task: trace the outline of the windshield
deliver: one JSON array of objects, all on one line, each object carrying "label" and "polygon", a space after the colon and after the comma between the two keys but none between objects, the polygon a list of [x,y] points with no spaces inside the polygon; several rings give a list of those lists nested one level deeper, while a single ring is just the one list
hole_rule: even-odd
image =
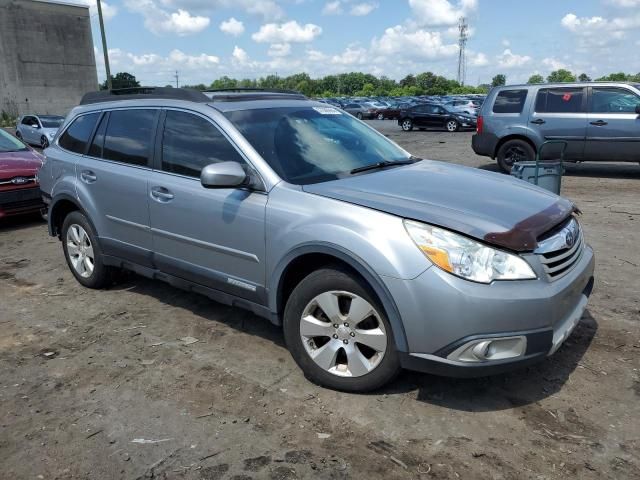
[{"label": "windshield", "polygon": [[349,115],[332,107],[297,107],[232,111],[225,114],[229,118],[257,151],[282,179],[290,183],[301,185],[339,179],[350,175],[352,170],[380,162],[404,160],[411,158],[408,154],[383,136]]},{"label": "windshield", "polygon": [[64,121],[64,117],[52,117],[40,116],[39,118],[41,122],[43,128],[59,128],[63,122]]},{"label": "windshield", "polygon": [[18,139],[8,133],[2,129],[0,129],[0,153],[3,153],[15,151],[23,151],[28,150],[28,147]]}]

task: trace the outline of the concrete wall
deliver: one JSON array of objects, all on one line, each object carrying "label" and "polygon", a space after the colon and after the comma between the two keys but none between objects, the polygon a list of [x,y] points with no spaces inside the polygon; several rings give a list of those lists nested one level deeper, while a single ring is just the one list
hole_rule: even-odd
[{"label": "concrete wall", "polygon": [[21,114],[31,113],[64,115],[77,104],[84,93],[96,90],[98,85],[89,13],[88,8],[59,3],[31,0],[0,0],[0,111]]}]

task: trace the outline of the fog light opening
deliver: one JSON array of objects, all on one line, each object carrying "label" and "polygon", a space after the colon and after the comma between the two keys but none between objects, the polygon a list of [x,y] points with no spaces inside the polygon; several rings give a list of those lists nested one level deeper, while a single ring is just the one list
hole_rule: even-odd
[{"label": "fog light opening", "polygon": [[483,339],[477,339],[466,343],[458,348],[447,357],[450,360],[465,362],[485,362],[509,359],[518,357],[524,355],[526,351],[526,336],[515,336],[513,337],[506,337]]}]

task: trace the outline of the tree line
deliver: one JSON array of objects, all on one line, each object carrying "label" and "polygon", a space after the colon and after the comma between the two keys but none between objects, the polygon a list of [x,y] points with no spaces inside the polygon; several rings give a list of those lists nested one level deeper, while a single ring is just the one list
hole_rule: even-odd
[{"label": "tree line", "polygon": [[[507,85],[507,77],[504,73],[494,76],[491,83],[474,86],[462,85],[458,82],[430,72],[424,72],[416,75],[410,74],[398,81],[384,76],[378,77],[360,72],[352,72],[313,79],[306,73],[300,73],[284,77],[273,75],[252,79],[237,79],[226,76],[216,79],[210,84],[182,85],[183,88],[191,88],[199,90],[245,88],[264,88],[294,90],[311,97],[366,96],[407,96],[487,93],[491,87]],[[591,81],[590,77],[583,73],[577,76],[568,70],[558,69],[547,76],[546,81],[552,83],[560,82]],[[141,86],[134,76],[126,72],[121,72],[112,77],[113,88],[128,88]],[[640,82],[640,74],[614,73],[597,79],[601,81],[625,81]],[[529,78],[528,83],[544,83],[546,78],[536,73]],[[100,86],[107,89],[106,81]]]}]

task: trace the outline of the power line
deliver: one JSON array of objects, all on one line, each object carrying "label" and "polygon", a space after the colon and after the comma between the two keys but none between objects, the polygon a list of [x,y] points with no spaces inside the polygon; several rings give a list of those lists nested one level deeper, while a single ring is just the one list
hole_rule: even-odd
[{"label": "power line", "polygon": [[465,17],[461,17],[459,21],[458,30],[459,28],[459,54],[458,65],[457,82],[464,86],[466,74],[466,45],[468,38],[468,25]]}]

